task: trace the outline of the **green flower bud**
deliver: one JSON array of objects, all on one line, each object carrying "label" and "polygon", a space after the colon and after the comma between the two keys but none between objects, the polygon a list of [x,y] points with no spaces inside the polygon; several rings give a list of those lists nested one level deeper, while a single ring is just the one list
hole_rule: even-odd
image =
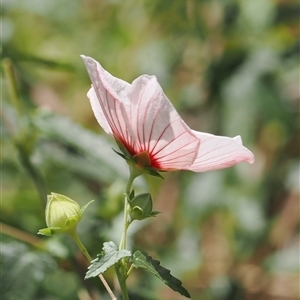
[{"label": "green flower bud", "polygon": [[56,233],[73,233],[75,230],[78,223],[81,219],[83,213],[86,208],[92,201],[87,204],[81,208],[78,203],[67,197],[61,194],[51,193],[52,194],[47,196],[47,203],[45,212],[47,228],[42,229],[37,233],[43,235],[50,236]]},{"label": "green flower bud", "polygon": [[131,199],[129,199],[129,202],[131,209],[129,213],[132,220],[141,220],[145,219],[149,217],[155,216],[160,212],[152,211],[153,205],[153,203],[152,198],[150,193],[143,193],[136,196]]}]

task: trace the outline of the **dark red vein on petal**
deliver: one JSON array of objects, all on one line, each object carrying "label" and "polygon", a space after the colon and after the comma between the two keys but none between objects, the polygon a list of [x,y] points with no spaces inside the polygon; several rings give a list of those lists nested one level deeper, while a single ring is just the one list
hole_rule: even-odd
[{"label": "dark red vein on petal", "polygon": [[[153,156],[158,160],[160,160],[173,154],[179,151],[187,146],[196,142],[198,141],[193,141],[195,142],[188,143],[184,145],[179,148],[175,148],[177,149],[173,151],[166,154],[162,156],[156,157],[158,156]],[[185,153],[184,155],[187,155],[191,153],[195,153],[195,151],[196,150],[192,149],[191,150]]]},{"label": "dark red vein on petal", "polygon": [[[113,111],[110,104],[110,101],[106,101],[106,103],[108,107],[108,112],[110,116],[110,122],[112,125],[113,133],[117,135],[119,137],[121,137],[122,136],[115,122],[115,116],[112,115],[112,111]],[[107,90],[105,90],[106,98],[108,100],[107,94],[108,94]],[[114,99],[111,95],[108,96],[110,96]]]},{"label": "dark red vein on petal", "polygon": [[[107,113],[107,109],[104,107],[103,100],[100,94],[99,93],[97,88],[93,87],[97,97],[98,102],[100,105],[102,109],[104,115],[111,128],[111,129],[114,134],[114,127]],[[105,95],[106,103],[108,102],[107,99],[106,93]],[[101,78],[99,78],[100,82],[101,82]],[[103,84],[99,84],[101,85]]]},{"label": "dark red vein on petal", "polygon": [[136,128],[137,138],[137,142],[139,142],[139,143],[138,147],[140,151],[141,149],[143,144],[140,138],[139,129],[139,112],[140,108],[141,98],[143,94],[143,91],[140,95],[139,93],[138,102],[137,112],[136,121]]},{"label": "dark red vein on petal", "polygon": [[[191,154],[191,151],[190,153],[186,153],[182,155],[177,156],[171,159],[167,159],[163,160],[158,159],[156,160],[160,162],[158,163],[165,164],[169,164],[176,163],[178,159],[182,158],[180,157],[185,157],[189,154]],[[187,162],[191,163],[190,160],[180,160],[180,162],[185,162],[189,163]],[[174,161],[175,159],[175,163]]]},{"label": "dark red vein on petal", "polygon": [[[153,156],[157,156],[156,155],[167,147],[183,135],[186,134],[187,134],[189,133],[185,131],[181,133],[168,142],[166,145],[159,149],[156,153],[152,153]],[[184,147],[190,144],[190,143],[187,144],[183,146]],[[177,151],[177,150],[172,151],[174,152],[169,152],[172,153],[173,153]],[[180,149],[183,147],[178,148]],[[171,125],[171,124],[172,123],[168,124]],[[158,138],[158,140],[157,143],[159,140]]]},{"label": "dark red vein on petal", "polygon": [[[146,120],[147,116],[147,113],[149,109],[151,101],[148,101],[144,111],[144,119],[142,123],[143,123],[143,145],[145,150],[146,148],[146,137],[145,128],[145,124],[148,123],[148,120]],[[149,145],[148,143],[147,150],[149,154]]]},{"label": "dark red vein on petal", "polygon": [[150,133],[148,141],[148,150],[149,154],[150,152],[152,153],[155,148],[157,144],[157,141],[156,143],[152,149],[150,151],[150,145],[153,131],[155,122],[157,118],[159,112],[162,108],[162,106],[160,106],[158,110],[156,112],[152,122]]},{"label": "dark red vein on petal", "polygon": [[172,124],[177,121],[179,120],[177,119],[175,120],[174,120],[167,125],[162,132],[159,137],[158,137],[154,146],[151,150],[151,154],[154,155],[155,155],[160,152],[163,148],[158,150],[157,152],[153,154],[153,151],[156,147],[158,143],[161,138],[165,133],[166,131],[171,125]]},{"label": "dark red vein on petal", "polygon": [[[112,95],[108,93],[107,89],[103,86],[101,75],[100,76],[98,72],[96,72],[98,81],[99,81],[100,89],[103,89],[105,92],[104,97],[101,96],[97,88],[96,89],[93,83],[93,87],[96,94],[98,102],[100,105],[102,109],[104,115],[113,133],[117,135],[120,140],[122,140],[123,143],[131,148],[132,148],[130,144],[128,146],[129,138],[128,142],[124,143],[124,139],[125,137],[119,129],[121,129],[122,129],[119,122],[118,117],[116,113],[116,103],[117,100]],[[110,101],[110,97],[113,98],[114,102],[114,110],[111,109]],[[119,124],[119,128],[117,126],[115,122],[115,117],[117,118]],[[115,116],[114,116],[112,115],[112,111],[114,111],[115,112]],[[103,105],[105,101],[106,105]],[[125,133],[128,133],[127,129]],[[128,138],[128,134],[127,137]]]}]

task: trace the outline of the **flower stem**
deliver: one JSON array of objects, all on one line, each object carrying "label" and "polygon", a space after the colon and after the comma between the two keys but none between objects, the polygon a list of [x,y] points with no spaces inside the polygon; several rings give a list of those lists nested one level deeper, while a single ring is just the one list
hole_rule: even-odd
[{"label": "flower stem", "polygon": [[122,295],[123,300],[129,300],[128,290],[127,289],[126,282],[127,276],[124,276],[121,271],[124,267],[124,266],[121,261],[121,263],[116,264],[115,267],[116,272],[120,287]]},{"label": "flower stem", "polygon": [[127,195],[125,196],[124,205],[124,216],[123,231],[120,244],[119,246],[119,250],[121,250],[126,249],[126,245],[127,233],[128,228],[130,224],[130,221],[128,219],[128,209],[129,203],[128,205]]},{"label": "flower stem", "polygon": [[[79,238],[76,232],[76,230],[69,232],[69,233],[73,239],[76,243],[80,250],[82,252],[89,262],[91,262],[92,259],[90,255],[85,247]],[[117,300],[117,299],[113,293],[105,279],[101,273],[99,276],[99,277],[103,284],[110,296],[112,300]]]},{"label": "flower stem", "polygon": [[130,166],[130,175],[126,186],[124,204],[124,216],[123,227],[123,231],[120,244],[119,246],[119,250],[125,249],[126,248],[127,230],[131,222],[128,218],[128,215],[130,207],[128,202],[130,191],[131,193],[131,187],[134,180],[134,179],[140,175],[141,175],[141,173],[137,171],[137,170]]},{"label": "flower stem", "polygon": [[[130,175],[126,186],[124,204],[124,212],[123,231],[119,247],[119,250],[123,250],[126,248],[127,232],[128,228],[131,223],[131,221],[129,217],[129,212],[130,206],[128,202],[132,184],[135,178],[142,174],[142,173],[131,166],[129,164],[130,174]],[[119,263],[115,265],[115,268],[119,283],[123,299],[124,300],[129,300],[129,297],[126,284],[126,280],[128,276],[127,274],[128,270],[127,263],[125,259],[122,259]]]},{"label": "flower stem", "polygon": [[131,190],[132,182],[133,184],[134,179],[140,175],[141,175],[141,173],[137,171],[137,170],[130,166],[130,175],[126,186],[126,190],[125,191],[126,195],[129,195]]}]

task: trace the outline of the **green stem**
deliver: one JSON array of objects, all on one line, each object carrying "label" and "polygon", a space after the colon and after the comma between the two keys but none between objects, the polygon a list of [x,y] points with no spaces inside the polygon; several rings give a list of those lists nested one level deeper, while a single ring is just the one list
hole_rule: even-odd
[{"label": "green stem", "polygon": [[141,172],[130,166],[130,175],[126,186],[124,204],[124,216],[123,227],[123,231],[120,244],[119,246],[119,250],[125,249],[126,247],[127,232],[128,228],[131,223],[128,216],[130,207],[128,202],[130,191],[131,193],[131,187],[134,180],[134,179],[140,175],[141,175]]},{"label": "green stem", "polygon": [[123,231],[119,247],[119,251],[120,250],[126,249],[126,245],[127,233],[128,228],[130,224],[130,221],[128,219],[128,210],[129,206],[127,198],[127,194],[125,197],[124,204],[124,218],[123,227]]},{"label": "green stem", "polygon": [[76,232],[76,230],[73,231],[69,233],[70,235],[76,243],[80,250],[82,252],[89,262],[91,262],[92,259],[90,255],[85,247],[79,238]]},{"label": "green stem", "polygon": [[126,190],[125,191],[126,195],[129,195],[130,193],[132,184],[135,178],[141,175],[142,173],[135,169],[134,167],[130,166],[130,175],[126,186]]},{"label": "green stem", "polygon": [[[92,259],[89,253],[79,238],[76,232],[76,229],[72,230],[74,231],[69,232],[70,235],[76,243],[80,250],[82,252],[89,262],[91,262]],[[112,300],[117,300],[105,279],[101,273],[99,276],[99,277],[106,289],[110,296]]]},{"label": "green stem", "polygon": [[127,291],[126,281],[127,277],[123,275],[121,271],[124,267],[125,266],[121,263],[119,263],[115,265],[115,268],[116,272],[120,287],[122,295],[123,300],[129,300],[128,289]]},{"label": "green stem", "polygon": [[[119,247],[119,250],[127,249],[126,248],[127,232],[128,228],[131,223],[129,212],[130,206],[128,202],[130,193],[131,191],[132,184],[135,178],[141,175],[142,173],[131,166],[129,164],[130,171],[130,175],[126,186],[124,204],[124,212],[123,231]],[[129,297],[126,284],[126,280],[128,276],[127,274],[128,270],[127,263],[125,259],[122,259],[119,263],[115,265],[115,268],[119,283],[123,299],[124,300],[129,300]]]}]

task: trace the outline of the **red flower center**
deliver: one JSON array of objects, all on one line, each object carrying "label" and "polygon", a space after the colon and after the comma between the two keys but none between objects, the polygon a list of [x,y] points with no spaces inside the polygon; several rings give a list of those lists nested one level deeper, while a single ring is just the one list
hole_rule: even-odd
[{"label": "red flower center", "polygon": [[161,170],[160,164],[154,156],[146,150],[140,149],[142,150],[138,151],[134,150],[132,146],[127,143],[124,139],[118,137],[119,140],[126,149],[130,155],[131,156],[132,156],[138,165],[142,168],[146,167],[158,170]]}]

